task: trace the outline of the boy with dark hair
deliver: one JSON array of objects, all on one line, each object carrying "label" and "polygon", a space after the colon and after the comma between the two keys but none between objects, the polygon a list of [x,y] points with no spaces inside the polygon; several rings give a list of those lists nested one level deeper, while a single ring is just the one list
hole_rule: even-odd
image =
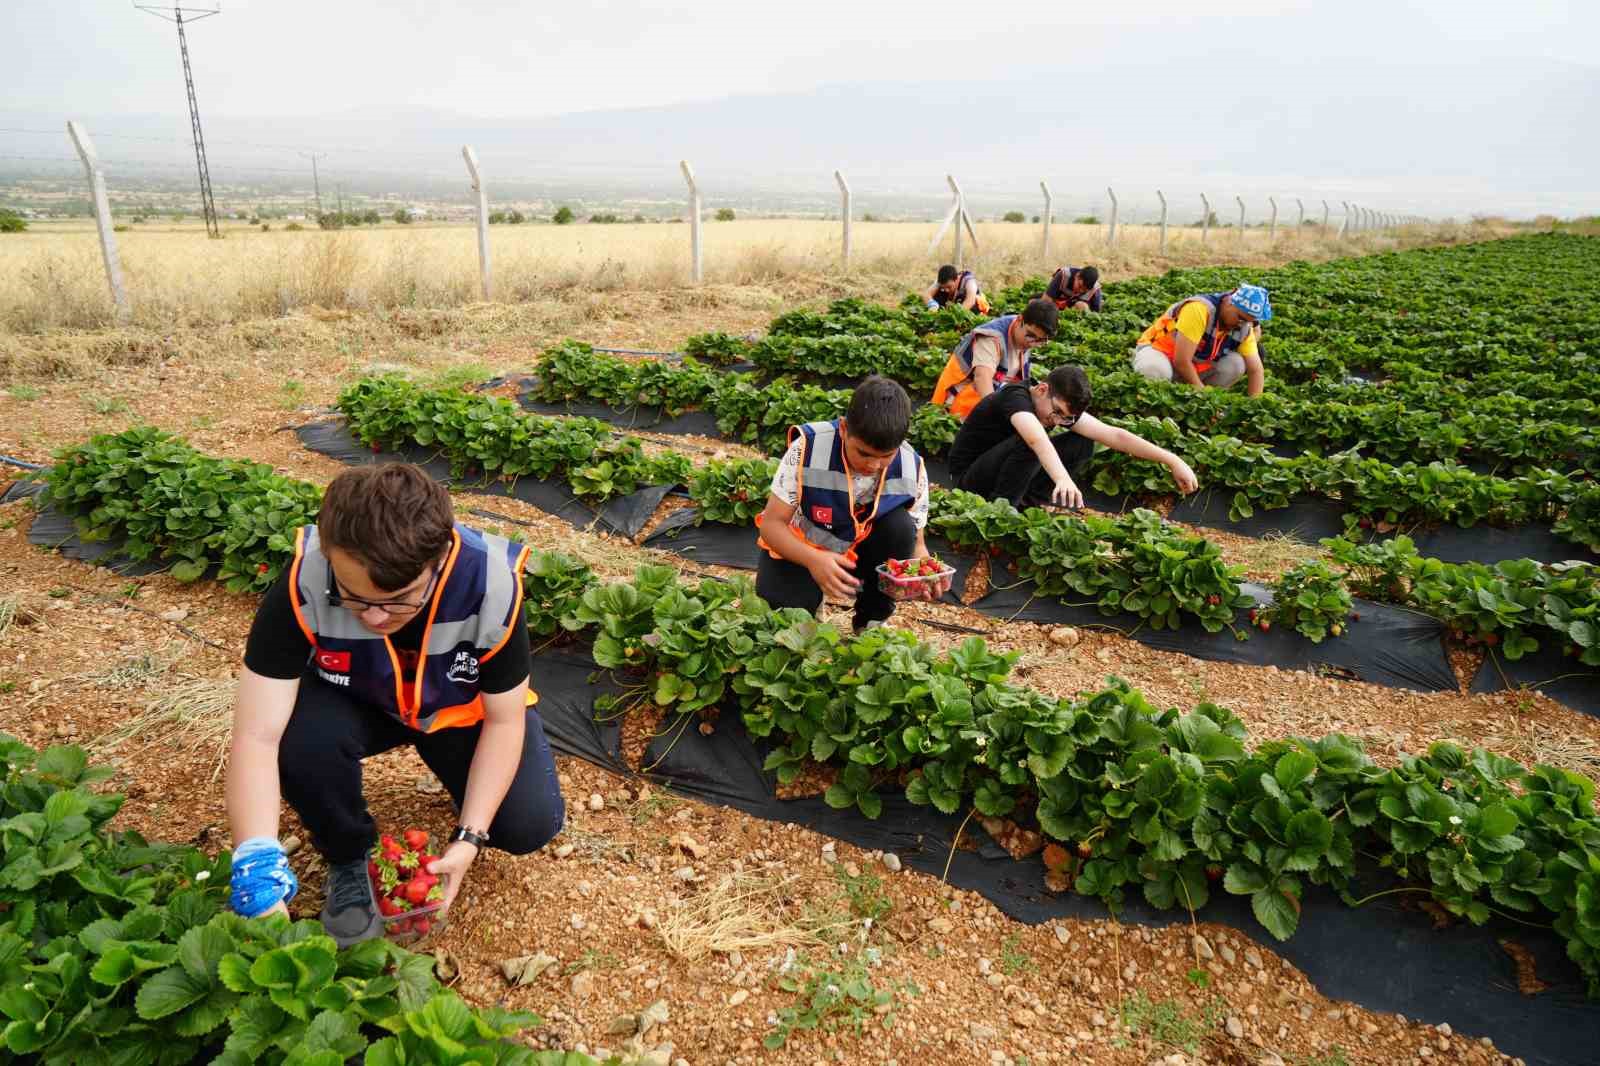
[{"label": "boy with dark hair", "polygon": [[1037,298],[1028,303],[1022,314],[1004,315],[978,326],[966,335],[952,353],[936,384],[931,403],[943,406],[958,418],[965,419],[975,406],[998,388],[1010,384],[1027,384],[1031,374],[1030,350],[1047,342],[1055,336],[1059,322],[1059,311],[1049,299]]},{"label": "boy with dark hair", "polygon": [[[1091,458],[1095,443],[1169,467],[1179,491],[1189,493],[1198,487],[1192,470],[1174,454],[1120,428],[1109,426],[1087,413],[1093,395],[1085,372],[1077,366],[1058,366],[1043,381],[1035,386],[1008,385],[979,402],[965,421],[949,453],[949,466],[958,488],[992,499],[1006,499],[1019,508],[1047,503],[1079,509],[1084,499],[1073,477]],[[1067,431],[1052,437],[1046,431],[1057,426]]]},{"label": "boy with dark hair", "polygon": [[1058,310],[1072,310],[1078,312],[1098,312],[1102,310],[1103,296],[1097,268],[1093,266],[1075,267],[1062,265],[1051,277],[1045,293],[1045,297],[1053,301]]},{"label": "boy with dark hair", "polygon": [[958,271],[954,265],[946,264],[939,268],[935,283],[924,292],[924,299],[929,310],[941,308],[953,301],[970,311],[980,314],[988,314],[991,306],[982,292],[978,279],[971,271]]},{"label": "boy with dark hair", "polygon": [[297,886],[278,838],[280,794],[294,807],[329,866],[322,924],[342,947],[382,933],[366,868],[378,832],[362,795],[361,760],[402,745],[412,745],[452,797],[461,820],[431,872],[441,877],[445,907],[453,901],[472,862],[489,843],[512,854],[532,853],[557,835],[565,816],[552,758],[529,687],[530,643],[521,610],[521,574],[528,547],[456,523],[449,493],[415,466],[398,463],[357,468],[340,475],[327,488],[316,524],[297,530],[291,569],[262,599],[248,638],[234,712],[225,794],[234,847],[233,908],[247,917],[284,911]]},{"label": "boy with dark hair", "polygon": [[[875,569],[888,560],[927,557],[924,535],[928,512],[928,478],[921,458],[905,441],[912,413],[911,400],[896,382],[875,374],[856,387],[844,418],[792,426],[789,432],[790,443],[774,477],[765,511],[757,517],[758,543],[765,551],[759,559],[756,592],[773,607],[800,607],[815,613],[825,598],[854,603],[853,627],[857,632],[888,619],[896,604],[879,590]],[[948,589],[948,581],[929,592],[934,599]]]}]

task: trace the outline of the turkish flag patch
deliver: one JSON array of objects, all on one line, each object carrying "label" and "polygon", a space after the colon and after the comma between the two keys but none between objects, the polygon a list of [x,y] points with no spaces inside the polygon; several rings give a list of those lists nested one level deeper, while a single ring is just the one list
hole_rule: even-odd
[{"label": "turkish flag patch", "polygon": [[319,649],[316,653],[315,660],[319,668],[332,672],[349,673],[351,664],[351,653],[347,651],[332,651]]},{"label": "turkish flag patch", "polygon": [[832,518],[832,511],[831,507],[813,506],[812,511],[812,519],[816,524],[823,525],[827,525],[831,524]]}]

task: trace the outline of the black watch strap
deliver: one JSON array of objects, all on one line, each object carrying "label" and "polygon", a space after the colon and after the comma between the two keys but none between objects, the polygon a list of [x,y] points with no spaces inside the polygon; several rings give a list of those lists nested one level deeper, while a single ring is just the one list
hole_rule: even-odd
[{"label": "black watch strap", "polygon": [[458,824],[450,838],[450,843],[465,841],[475,846],[481,851],[488,847],[489,837],[487,833],[481,833]]}]

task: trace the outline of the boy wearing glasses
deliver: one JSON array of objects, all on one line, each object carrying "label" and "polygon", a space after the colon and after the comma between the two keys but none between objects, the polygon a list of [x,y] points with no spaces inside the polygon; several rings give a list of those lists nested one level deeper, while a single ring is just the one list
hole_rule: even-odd
[{"label": "boy wearing glasses", "polygon": [[1029,382],[1031,369],[1028,352],[1054,338],[1060,316],[1055,304],[1048,299],[1038,298],[1029,302],[1022,314],[1005,315],[978,326],[964,337],[950,357],[936,385],[931,403],[943,406],[958,418],[964,420],[980,401],[1005,385]]},{"label": "boy wearing glasses", "polygon": [[[993,500],[1006,499],[1018,508],[1046,504],[1082,508],[1083,496],[1072,475],[1088,463],[1096,444],[1168,466],[1179,490],[1186,494],[1197,489],[1197,480],[1191,469],[1174,454],[1120,428],[1109,426],[1087,413],[1092,393],[1086,373],[1077,366],[1057,367],[1038,385],[1009,384],[979,402],[964,422],[949,452],[949,468],[958,488]],[[1066,430],[1051,438],[1046,431],[1055,428]]]},{"label": "boy wearing glasses", "polygon": [[376,936],[383,930],[368,886],[367,861],[378,834],[362,794],[361,760],[409,744],[449,790],[461,820],[431,872],[441,877],[446,908],[453,901],[472,862],[488,843],[515,855],[537,850],[557,834],[565,818],[551,754],[529,688],[530,650],[521,610],[521,573],[529,548],[455,523],[449,493],[414,465],[388,464],[347,471],[329,484],[315,525],[298,530],[292,567],[264,598],[251,628],[236,703],[225,793],[235,850],[233,882],[234,908],[249,917],[282,910],[296,887],[277,837],[280,793],[296,811],[329,865],[322,924],[342,947]]}]

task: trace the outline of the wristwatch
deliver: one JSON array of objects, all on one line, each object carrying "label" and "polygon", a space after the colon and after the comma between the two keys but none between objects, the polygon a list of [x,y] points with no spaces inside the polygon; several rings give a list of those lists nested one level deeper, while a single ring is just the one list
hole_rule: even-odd
[{"label": "wristwatch", "polygon": [[475,846],[480,852],[486,848],[489,842],[489,837],[486,831],[482,833],[458,824],[449,839],[449,843],[465,841]]}]

